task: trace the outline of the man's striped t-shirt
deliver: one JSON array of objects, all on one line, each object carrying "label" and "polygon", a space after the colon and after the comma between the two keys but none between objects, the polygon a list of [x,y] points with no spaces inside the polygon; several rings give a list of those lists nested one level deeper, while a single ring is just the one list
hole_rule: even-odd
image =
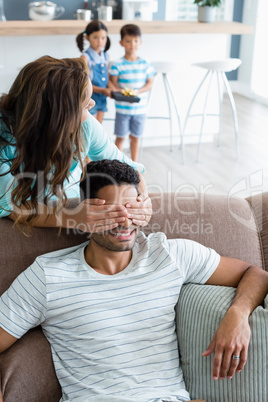
[{"label": "man's striped t-shirt", "polygon": [[[110,69],[110,76],[118,76],[118,81],[117,86],[123,89],[126,88],[130,88],[135,90],[139,89],[144,86],[148,78],[152,77],[155,73],[153,68],[149,62],[139,57],[136,61],[129,61],[122,57],[121,59],[115,62],[112,62]],[[140,99],[139,103],[135,103],[123,102],[115,101],[116,108],[116,112],[129,115],[144,114],[147,112],[148,92],[145,92],[138,95]]]},{"label": "man's striped t-shirt", "polygon": [[62,387],[63,394],[62,401],[93,402],[135,402],[186,401],[190,399],[185,387],[179,361],[175,323],[175,308],[180,292],[181,286],[187,282],[204,284],[217,267],[220,257],[215,251],[189,240],[167,240],[163,233],[152,234],[147,237],[140,233],[135,244],[131,261],[123,271],[111,276],[98,273],[87,264],[84,257],[85,244],[51,253],[38,257],[34,263],[18,277],[0,299],[0,327],[18,339],[31,328],[41,324],[44,333],[50,343],[57,376]]}]

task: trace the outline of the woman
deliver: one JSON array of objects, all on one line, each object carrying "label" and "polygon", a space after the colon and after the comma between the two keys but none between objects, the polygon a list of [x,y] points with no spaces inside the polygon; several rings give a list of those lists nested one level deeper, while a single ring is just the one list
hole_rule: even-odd
[{"label": "woman", "polygon": [[[17,223],[25,223],[29,226],[56,227],[78,227],[86,223],[88,232],[94,232],[113,229],[128,216],[132,215],[134,223],[146,226],[151,214],[151,202],[147,195],[143,177],[141,182],[140,195],[135,203],[128,209],[116,206],[105,206],[103,200],[84,200],[75,210],[69,211],[64,208],[67,199],[79,197],[79,182],[81,178],[82,167],[88,160],[115,159],[126,162],[139,171],[144,171],[143,166],[133,162],[122,153],[117,148],[109,139],[101,126],[87,111],[95,105],[91,99],[92,86],[88,77],[88,70],[82,59],[56,59],[48,56],[44,56],[24,67],[15,80],[9,92],[0,98],[0,217],[7,216]],[[51,201],[57,199],[57,208],[51,206]],[[107,220],[107,208],[109,211]]]}]

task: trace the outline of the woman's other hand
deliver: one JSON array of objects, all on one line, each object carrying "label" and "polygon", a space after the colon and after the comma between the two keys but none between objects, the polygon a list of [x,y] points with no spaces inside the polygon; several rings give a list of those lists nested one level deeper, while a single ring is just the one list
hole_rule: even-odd
[{"label": "woman's other hand", "polygon": [[131,218],[133,221],[133,223],[139,226],[146,226],[149,222],[153,213],[151,200],[149,196],[145,197],[142,193],[137,198],[137,202],[131,203],[126,204],[126,206],[128,214],[128,218]]}]

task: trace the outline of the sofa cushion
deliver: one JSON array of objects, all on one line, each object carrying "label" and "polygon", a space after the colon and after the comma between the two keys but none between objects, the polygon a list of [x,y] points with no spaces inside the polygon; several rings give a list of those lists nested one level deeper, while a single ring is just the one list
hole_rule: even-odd
[{"label": "sofa cushion", "polygon": [[0,250],[1,270],[0,291],[0,295],[8,288],[16,277],[24,270],[33,263],[37,256],[53,251],[80,244],[88,239],[88,234],[82,233],[78,231],[68,230],[63,229],[60,234],[58,229],[52,228],[33,228],[30,236],[27,236],[18,229],[10,219],[6,218],[2,218],[0,221],[0,230],[1,246]]},{"label": "sofa cushion", "polygon": [[256,224],[259,232],[261,248],[263,260],[263,268],[268,271],[268,192],[265,193],[255,194],[251,196],[246,199],[250,206],[255,219]]},{"label": "sofa cushion", "polygon": [[50,346],[40,327],[37,327],[26,334],[11,347],[0,355],[1,388],[5,402],[13,402],[17,401],[24,402],[58,402],[61,396],[61,388],[57,379],[52,359]]},{"label": "sofa cushion", "polygon": [[[262,250],[260,243],[259,233],[252,208],[246,200],[238,197],[232,197],[221,195],[197,193],[198,192],[188,193],[177,192],[177,193],[151,193],[154,213],[150,222],[144,229],[145,233],[162,231],[166,234],[168,238],[187,238],[198,242],[208,247],[215,249],[220,255],[228,257],[238,258],[264,268]],[[252,198],[254,203],[255,197]]]},{"label": "sofa cushion", "polygon": [[268,294],[265,303],[265,309],[261,306],[257,307],[250,317],[250,324],[252,333],[246,366],[240,373],[235,373],[232,379],[212,381],[212,367],[213,355],[204,358],[200,354],[206,350],[223,317],[228,309],[233,299],[236,289],[226,287],[188,284],[183,286],[177,308],[177,329],[179,348],[186,387],[190,394],[192,399],[202,398],[209,402],[238,402],[267,401],[268,395]]}]

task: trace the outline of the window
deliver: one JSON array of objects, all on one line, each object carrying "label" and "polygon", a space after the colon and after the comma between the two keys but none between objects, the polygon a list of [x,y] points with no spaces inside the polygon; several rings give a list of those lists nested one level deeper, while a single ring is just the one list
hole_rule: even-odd
[{"label": "window", "polygon": [[[179,20],[196,21],[197,19],[198,8],[197,5],[193,4],[193,0],[166,0],[166,20]],[[216,20],[232,20],[233,0],[225,0],[220,7],[216,9]]]},{"label": "window", "polygon": [[252,87],[253,91],[256,95],[256,97],[263,101],[268,101],[268,84],[267,77],[268,63],[266,51],[265,52],[268,30],[267,20],[268,4],[267,0],[259,0],[257,14],[254,53],[253,60],[252,83]]}]

